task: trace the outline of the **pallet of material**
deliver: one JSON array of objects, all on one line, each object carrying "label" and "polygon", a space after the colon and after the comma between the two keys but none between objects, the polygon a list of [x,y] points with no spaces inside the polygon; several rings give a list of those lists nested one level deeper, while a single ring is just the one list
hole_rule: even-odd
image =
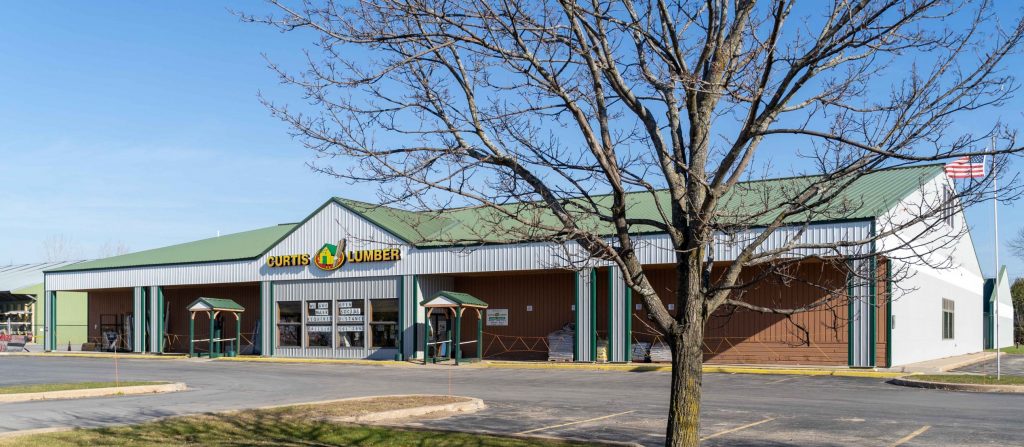
[{"label": "pallet of material", "polygon": [[548,335],[548,361],[559,362],[572,362],[574,355],[573,349],[574,333],[571,323],[558,330],[553,332]]}]

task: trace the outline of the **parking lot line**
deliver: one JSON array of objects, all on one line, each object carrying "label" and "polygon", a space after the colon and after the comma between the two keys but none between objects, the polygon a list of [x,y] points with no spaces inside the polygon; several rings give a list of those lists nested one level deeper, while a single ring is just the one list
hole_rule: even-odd
[{"label": "parking lot line", "polygon": [[702,438],[700,440],[702,441],[743,430],[749,428],[771,421],[775,419],[773,416],[772,418],[768,418],[755,422],[744,425],[730,429],[724,430]]},{"label": "parking lot line", "polygon": [[634,410],[618,413],[589,419],[548,426],[520,432],[516,433],[518,435],[528,434],[540,431],[563,427],[601,420],[636,412]]},{"label": "parking lot line", "polygon": [[891,444],[890,447],[895,447],[903,444],[922,434],[929,429],[931,426],[926,425],[913,432]]}]

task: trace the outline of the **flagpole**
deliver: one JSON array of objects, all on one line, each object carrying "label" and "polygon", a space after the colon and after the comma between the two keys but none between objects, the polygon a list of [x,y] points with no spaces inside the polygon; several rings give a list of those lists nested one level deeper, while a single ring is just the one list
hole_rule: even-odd
[{"label": "flagpole", "polygon": [[995,154],[995,136],[993,133],[992,137],[991,148],[993,152],[992,159],[993,190],[994,236],[995,281],[993,285],[995,300],[993,304],[995,308],[995,321],[994,325],[995,329],[993,338],[996,352],[996,377],[998,382],[1001,377],[1001,360],[999,322],[999,309],[1000,305],[999,290],[1001,275],[1000,276],[999,245],[998,218],[998,189],[997,174]]}]

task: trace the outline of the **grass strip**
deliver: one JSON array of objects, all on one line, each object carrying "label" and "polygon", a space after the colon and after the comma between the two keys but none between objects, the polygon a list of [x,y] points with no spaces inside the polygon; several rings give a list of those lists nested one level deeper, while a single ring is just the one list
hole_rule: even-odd
[{"label": "grass strip", "polygon": [[330,422],[333,417],[355,415],[379,411],[455,402],[443,397],[429,398],[410,396],[310,405],[301,405],[268,409],[176,417],[136,425],[89,429],[84,429],[26,436],[0,440],[0,446],[44,446],[65,447],[102,445],[106,446],[159,447],[188,446],[364,446],[387,447],[405,446],[474,447],[521,447],[530,446],[553,447],[592,445],[553,440],[509,438],[497,436]]},{"label": "grass strip", "polygon": [[920,381],[945,383],[960,384],[1001,385],[1024,385],[1024,376],[1002,375],[1001,380],[996,380],[995,376],[989,375],[951,374],[949,375],[918,375],[908,376],[906,379]]},{"label": "grass strip", "polygon": [[157,385],[167,383],[165,382],[139,381],[123,381],[118,383],[112,382],[90,382],[56,383],[30,384],[4,386],[0,387],[0,394],[10,394],[33,393],[56,391],[118,387],[150,385]]},{"label": "grass strip", "polygon": [[[1007,354],[1018,355],[1024,355],[1024,344],[1019,346],[1004,347],[1000,351]],[[985,351],[991,352],[995,352],[995,349],[988,349]]]}]

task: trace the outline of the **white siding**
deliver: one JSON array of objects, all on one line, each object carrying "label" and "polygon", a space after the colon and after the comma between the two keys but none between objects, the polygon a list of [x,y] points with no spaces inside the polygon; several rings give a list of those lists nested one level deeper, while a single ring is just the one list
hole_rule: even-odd
[{"label": "white siding", "polygon": [[[958,238],[952,238],[966,229],[966,223],[961,212],[954,216],[952,227],[942,222],[930,227],[924,223],[919,223],[903,230],[899,235],[883,238],[878,244],[885,257],[893,258],[894,275],[892,313],[892,359],[894,366],[981,351],[983,347],[983,309],[982,300],[984,282],[969,232]],[[879,232],[899,225],[937,205],[944,187],[950,183],[941,173],[878,219]],[[955,310],[954,339],[942,340],[942,299],[953,299]],[[914,240],[914,247],[907,247],[907,240]]]},{"label": "white siding", "polygon": [[1006,269],[1001,269],[997,291],[997,296],[999,317],[998,332],[999,332],[998,341],[1000,348],[1006,347],[1014,345],[1013,338],[1013,333],[1014,311],[1012,303],[1011,290],[1010,286],[1011,282]]}]

